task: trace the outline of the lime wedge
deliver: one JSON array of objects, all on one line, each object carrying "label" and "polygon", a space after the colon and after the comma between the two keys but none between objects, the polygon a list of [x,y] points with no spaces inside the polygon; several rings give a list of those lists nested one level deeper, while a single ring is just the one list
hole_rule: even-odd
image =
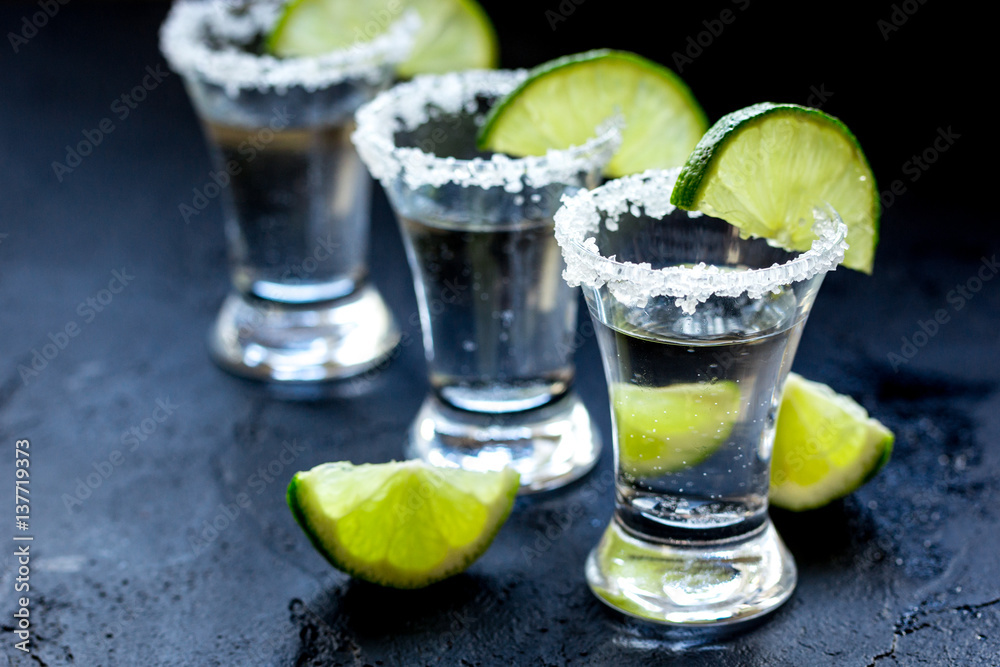
[{"label": "lime wedge", "polygon": [[494,68],[498,61],[498,45],[496,35],[489,18],[475,0],[397,0],[387,3],[383,0],[292,0],[267,39],[267,50],[281,57],[316,56],[372,39],[408,9],[417,10],[421,23],[410,57],[396,69],[401,77],[410,77],[422,73],[439,73],[467,69]]},{"label": "lime wedge", "polygon": [[827,385],[807,380],[791,372],[787,378],[777,421],[771,472],[770,502],[778,507],[798,511],[820,507],[857,489],[875,475],[889,461],[894,441],[893,433],[875,419],[869,417],[867,411],[848,396],[837,394]]},{"label": "lime wedge", "polygon": [[615,177],[656,168],[676,167],[682,164],[707,127],[705,115],[684,82],[669,69],[632,53],[608,50],[596,50],[555,60],[535,68],[523,83],[492,108],[477,138],[479,148],[517,156],[544,155],[549,149],[563,149],[584,143],[595,135],[598,126],[617,113],[624,115],[623,143],[604,171],[608,176]]},{"label": "lime wedge", "polygon": [[650,477],[678,471],[694,466],[711,456],[728,437],[739,414],[741,397],[738,385],[730,380],[713,383],[679,384],[661,387],[645,387],[619,382],[612,386],[611,399],[618,437],[619,468],[636,477]]},{"label": "lime wedge", "polygon": [[419,588],[462,571],[483,554],[510,513],[519,485],[519,474],[509,468],[499,472],[474,472],[451,468],[436,468],[419,461],[356,465],[345,462],[328,463],[294,475],[286,495],[291,511],[317,550],[337,568],[360,579],[395,588]]},{"label": "lime wedge", "polygon": [[878,233],[880,202],[874,176],[856,138],[841,121],[816,109],[790,104],[760,103],[724,116],[705,134],[683,166],[670,199],[674,205],[689,210],[696,210],[724,219],[740,229],[744,236],[764,237],[789,250],[806,251],[814,238],[812,209],[819,204],[830,203],[848,226],[847,249],[844,266],[871,274]]}]

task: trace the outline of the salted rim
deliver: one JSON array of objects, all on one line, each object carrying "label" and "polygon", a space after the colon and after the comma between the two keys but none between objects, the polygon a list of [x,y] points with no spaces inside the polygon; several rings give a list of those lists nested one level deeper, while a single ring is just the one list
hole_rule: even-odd
[{"label": "salted rim", "polygon": [[[261,3],[252,5],[245,15],[239,16],[227,12],[226,3],[218,0],[181,0],[173,5],[160,31],[160,47],[172,69],[187,77],[197,77],[225,88],[228,95],[235,96],[241,90],[250,89],[283,91],[297,85],[311,91],[329,86],[347,79],[361,79],[375,83],[385,78],[385,68],[402,62],[408,55],[420,23],[416,12],[408,11],[385,32],[368,42],[357,42],[349,47],[314,57],[277,58],[270,55],[258,55],[238,49],[239,44],[248,42],[259,34],[268,32],[278,19],[280,4]],[[210,46],[205,39],[209,33],[233,44],[216,49]]]},{"label": "salted rim", "polygon": [[[562,275],[571,286],[584,285],[595,288],[607,286],[616,299],[629,307],[644,307],[650,298],[657,296],[672,296],[684,313],[693,314],[697,305],[714,296],[735,297],[745,293],[751,298],[759,298],[768,292],[777,292],[782,286],[809,279],[822,272],[833,270],[843,259],[846,248],[847,227],[835,210],[827,204],[815,207],[813,230],[817,235],[809,250],[786,262],[765,268],[734,271],[700,263],[692,267],[667,267],[654,270],[650,264],[621,261],[601,254],[595,236],[602,222],[609,231],[614,231],[621,215],[628,210],[638,216],[640,206],[647,217],[662,218],[675,210],[669,199],[680,168],[666,170],[652,170],[611,181],[593,190],[562,196],[562,207],[555,213],[555,233],[567,266]],[[696,217],[701,213],[691,212],[689,216]]]},{"label": "salted rim", "polygon": [[360,156],[374,176],[387,186],[400,176],[407,187],[414,189],[427,185],[438,186],[448,183],[486,188],[503,186],[509,192],[520,192],[524,186],[537,187],[570,179],[583,172],[602,168],[611,158],[621,142],[622,118],[614,117],[595,130],[595,136],[581,145],[562,150],[549,150],[546,155],[517,158],[499,154],[486,158],[459,159],[452,157],[440,157],[416,147],[395,146],[394,137],[397,132],[411,130],[430,120],[430,109],[446,113],[456,113],[464,109],[473,111],[477,94],[503,96],[511,91],[528,76],[527,70],[469,70],[438,75],[422,75],[381,93],[359,109],[356,115],[357,129],[351,136]]}]

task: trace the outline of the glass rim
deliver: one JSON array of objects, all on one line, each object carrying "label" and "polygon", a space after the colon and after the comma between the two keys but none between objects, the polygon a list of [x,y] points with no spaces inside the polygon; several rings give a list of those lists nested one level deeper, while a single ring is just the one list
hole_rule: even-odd
[{"label": "glass rim", "polygon": [[361,157],[374,177],[387,186],[399,177],[413,190],[425,185],[438,186],[448,183],[485,188],[501,186],[512,192],[520,191],[525,183],[534,188],[557,182],[567,182],[581,173],[603,168],[620,145],[623,120],[613,116],[595,130],[595,135],[582,144],[564,149],[551,149],[543,156],[514,157],[496,153],[489,158],[477,157],[467,159],[439,156],[415,146],[396,146],[395,132],[413,129],[430,120],[428,108],[456,114],[469,106],[478,94],[505,95],[528,77],[528,70],[467,70],[461,72],[421,75],[381,93],[360,108],[356,115],[357,128],[351,137]]},{"label": "glass rim", "polygon": [[222,87],[232,96],[249,89],[282,91],[299,86],[311,92],[348,80],[365,80],[373,83],[387,79],[385,69],[401,62],[408,56],[420,23],[418,15],[409,9],[383,33],[366,42],[356,42],[350,46],[320,56],[280,58],[266,54],[260,55],[230,47],[214,48],[206,42],[206,33],[213,31],[238,43],[240,39],[247,40],[274,25],[278,18],[277,7],[265,4],[252,5],[252,10],[239,17],[226,14],[226,3],[218,0],[180,0],[172,6],[160,30],[160,48],[171,68],[186,78],[200,79]]},{"label": "glass rim", "polygon": [[[597,188],[563,196],[562,205],[555,215],[555,234],[567,266],[563,276],[570,284],[599,288],[606,286],[618,300],[629,306],[644,307],[650,298],[661,296],[675,297],[677,305],[690,315],[698,305],[714,296],[737,297],[745,293],[751,298],[759,298],[784,286],[810,279],[819,274],[834,270],[842,262],[847,245],[847,226],[833,207],[824,201],[813,208],[815,238],[810,248],[785,262],[762,268],[749,268],[724,271],[703,262],[693,266],[672,266],[655,269],[648,263],[634,263],[602,255],[594,235],[602,223],[602,214],[608,217],[603,223],[612,232],[620,215],[641,205],[648,217],[661,218],[676,210],[669,200],[680,168],[665,170],[652,170],[610,181]],[[700,217],[702,213],[688,212],[689,217]]]}]

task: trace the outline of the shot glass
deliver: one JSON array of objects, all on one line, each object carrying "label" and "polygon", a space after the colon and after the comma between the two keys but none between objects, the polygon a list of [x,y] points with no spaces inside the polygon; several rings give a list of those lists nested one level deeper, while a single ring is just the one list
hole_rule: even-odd
[{"label": "shot glass", "polygon": [[600,451],[600,437],[586,408],[573,390],[573,358],[578,296],[561,278],[564,264],[553,234],[553,215],[563,194],[596,185],[602,168],[620,141],[619,129],[610,125],[582,146],[523,159],[477,152],[474,137],[490,107],[526,77],[523,71],[472,71],[417,79],[388,90],[358,111],[354,140],[363,161],[382,183],[398,219],[413,275],[431,389],[410,430],[407,455],[433,464],[475,470],[495,470],[510,465],[521,473],[522,492],[553,488],[580,477],[594,465]]},{"label": "shot glass", "polygon": [[376,366],[396,345],[400,336],[392,316],[375,287],[368,280],[369,213],[371,182],[350,141],[355,110],[392,82],[393,65],[406,56],[414,29],[413,16],[402,19],[383,36],[321,57],[280,59],[257,53],[256,46],[276,19],[274,3],[251,3],[237,10],[227,1],[181,1],[174,6],[161,31],[161,48],[172,68],[181,74],[205,133],[215,166],[202,189],[179,209],[187,222],[195,221],[213,193],[223,204],[232,286],[208,338],[211,356],[225,369],[242,376],[276,382],[318,381],[350,376]]},{"label": "shot glass", "polygon": [[751,618],[775,609],[792,594],[797,576],[794,562],[767,516],[770,463],[780,396],[806,320],[824,276],[844,259],[846,227],[833,209],[821,205],[814,210],[816,239],[806,253],[789,253],[761,240],[741,239],[738,230],[724,221],[676,209],[669,203],[677,169],[624,178],[569,198],[556,216],[556,234],[568,266],[566,279],[582,288],[596,329],[609,388],[617,469],[614,517],[586,564],[586,578],[593,592],[609,606],[642,619],[677,625],[719,625]]}]

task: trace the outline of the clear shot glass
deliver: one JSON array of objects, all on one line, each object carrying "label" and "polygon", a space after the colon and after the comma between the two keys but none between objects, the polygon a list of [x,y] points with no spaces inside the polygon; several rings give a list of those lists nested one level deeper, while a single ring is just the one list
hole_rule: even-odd
[{"label": "clear shot glass", "polygon": [[205,132],[214,165],[203,190],[180,208],[189,223],[208,205],[208,194],[214,193],[223,204],[232,286],[208,338],[212,358],[223,368],[241,376],[276,382],[322,381],[354,375],[375,366],[389,354],[399,340],[398,329],[380,294],[368,280],[369,211],[371,182],[350,141],[355,110],[391,84],[394,64],[406,56],[414,27],[412,17],[403,18],[382,37],[319,57],[280,59],[259,53],[261,40],[276,20],[275,4],[253,3],[238,10],[220,0],[178,2],[161,30],[161,48],[172,68],[181,74]]},{"label": "clear shot glass", "polygon": [[562,195],[596,185],[602,168],[620,141],[619,128],[610,125],[584,145],[538,157],[518,159],[476,151],[475,135],[490,107],[526,77],[523,71],[475,71],[414,79],[389,90],[358,111],[354,141],[365,164],[382,183],[398,219],[414,279],[431,390],[411,427],[407,455],[438,465],[490,471],[511,465],[521,473],[522,492],[554,488],[581,476],[593,466],[600,451],[600,438],[587,410],[573,390],[573,359],[578,293],[561,279],[564,264],[553,234],[553,217]]},{"label": "clear shot glass", "polygon": [[741,239],[738,230],[724,221],[676,209],[669,203],[677,170],[627,177],[572,197],[556,215],[556,234],[568,266],[566,279],[582,287],[597,334],[609,387],[616,466],[615,508],[612,521],[586,563],[586,578],[593,592],[609,606],[642,619],[677,625],[718,625],[752,618],[776,608],[792,594],[797,578],[794,561],[774,529],[767,514],[770,462],[781,391],[808,315],[826,272],[834,269],[844,257],[846,227],[833,209],[821,205],[814,210],[816,239],[806,253],[790,253],[771,246],[763,239]]}]

